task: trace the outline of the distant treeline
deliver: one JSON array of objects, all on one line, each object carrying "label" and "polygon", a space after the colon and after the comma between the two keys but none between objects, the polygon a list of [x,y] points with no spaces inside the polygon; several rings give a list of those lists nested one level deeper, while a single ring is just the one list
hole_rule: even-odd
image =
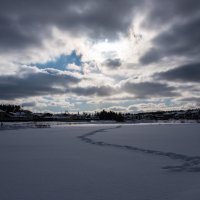
[{"label": "distant treeline", "polygon": [[[19,105],[1,104],[0,106],[0,110],[2,110],[6,112],[6,113],[1,114],[0,118],[7,120],[18,120],[16,119],[23,120],[36,120],[34,119],[41,120],[74,120],[72,121],[79,120],[114,120],[120,122],[126,121],[129,120],[160,120],[181,119],[192,119],[199,120],[200,118],[200,110],[199,108],[186,110],[158,111],[152,112],[130,113],[123,113],[103,110],[98,112],[90,113],[83,112],[82,114],[76,113],[78,114],[72,113],[62,113],[58,114],[46,113],[33,113],[29,110],[25,110]],[[16,113],[19,112],[21,113]]]},{"label": "distant treeline", "polygon": [[1,104],[0,107],[0,109],[6,112],[17,112],[21,111],[21,106],[19,105],[3,104]]},{"label": "distant treeline", "polygon": [[117,113],[112,111],[108,111],[102,110],[104,111],[98,112],[95,114],[98,118],[99,117],[100,120],[111,120],[120,121],[124,121],[124,117],[121,113]]}]

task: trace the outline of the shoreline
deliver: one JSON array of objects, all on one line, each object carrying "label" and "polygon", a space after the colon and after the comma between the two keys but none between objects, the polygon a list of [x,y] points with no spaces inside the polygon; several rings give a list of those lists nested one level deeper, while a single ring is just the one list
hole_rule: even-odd
[{"label": "shoreline", "polygon": [[82,121],[76,122],[78,121],[68,122],[70,121],[65,122],[61,121],[30,121],[26,122],[28,121],[7,122],[3,122],[1,126],[0,127],[0,131],[7,130],[14,130],[31,128],[35,129],[40,128],[54,128],[58,127],[79,126],[103,126],[122,125],[126,126],[145,125],[165,125],[170,124],[168,125],[183,124],[199,124],[200,122],[197,120],[156,120],[158,121],[152,120],[139,120],[137,121],[128,121],[124,122],[108,121],[89,121],[91,122]]}]

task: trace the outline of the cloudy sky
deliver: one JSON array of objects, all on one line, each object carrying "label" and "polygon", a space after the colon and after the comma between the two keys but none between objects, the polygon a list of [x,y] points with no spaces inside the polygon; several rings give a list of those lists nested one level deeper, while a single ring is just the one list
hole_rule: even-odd
[{"label": "cloudy sky", "polygon": [[135,112],[157,110],[169,110],[183,108],[192,108],[200,105],[200,0],[194,0],[65,0],[0,0],[0,103],[14,103],[19,104],[33,111],[42,112],[46,111],[55,112],[68,111],[72,112],[91,111],[103,109],[109,109],[117,111]]}]

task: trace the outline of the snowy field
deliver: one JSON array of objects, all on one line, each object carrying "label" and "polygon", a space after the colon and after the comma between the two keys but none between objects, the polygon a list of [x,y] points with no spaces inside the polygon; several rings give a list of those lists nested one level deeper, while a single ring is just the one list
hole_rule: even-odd
[{"label": "snowy field", "polygon": [[94,125],[81,125],[55,126],[52,128],[30,128],[22,129],[18,127],[16,130],[0,130],[0,200],[200,200],[200,124],[192,124],[153,124],[123,125],[114,124]]}]

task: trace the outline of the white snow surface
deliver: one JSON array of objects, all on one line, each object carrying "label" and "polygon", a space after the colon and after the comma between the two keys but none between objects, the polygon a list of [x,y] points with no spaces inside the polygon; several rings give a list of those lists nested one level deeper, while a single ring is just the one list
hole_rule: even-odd
[{"label": "white snow surface", "polygon": [[129,125],[108,124],[100,125],[77,125],[58,126],[51,128],[32,128],[12,130],[0,130],[0,200],[200,200],[200,124],[192,124],[151,124]]}]

